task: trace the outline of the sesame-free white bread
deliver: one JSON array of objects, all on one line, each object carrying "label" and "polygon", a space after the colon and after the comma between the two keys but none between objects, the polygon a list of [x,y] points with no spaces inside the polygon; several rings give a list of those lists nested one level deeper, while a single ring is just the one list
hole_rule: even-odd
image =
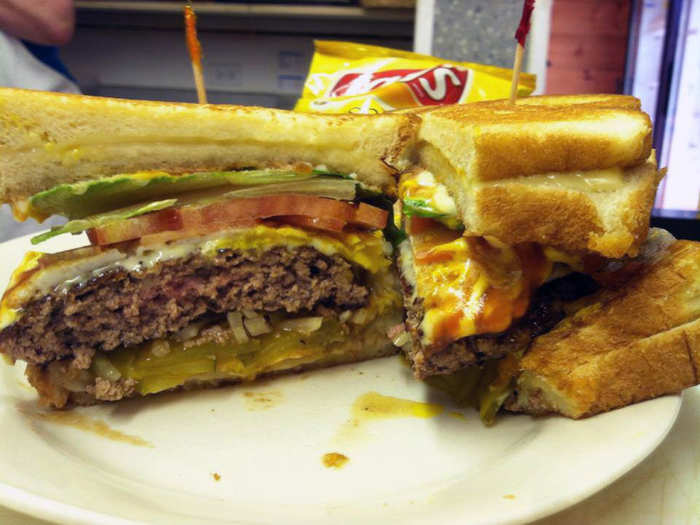
[{"label": "sesame-free white bread", "polygon": [[[417,146],[418,162],[444,183],[455,200],[468,234],[493,236],[507,243],[536,242],[570,251],[593,251],[612,258],[636,254],[647,233],[649,214],[660,178],[651,149],[651,125],[647,115],[638,110],[638,101],[632,97],[605,95],[533,97],[518,102],[515,106],[499,101],[445,107],[422,113]],[[617,187],[587,187],[584,180],[599,175],[592,170],[619,168],[624,171]],[[557,173],[573,173],[584,182],[573,187],[560,186],[541,179]]]},{"label": "sesame-free white bread", "polygon": [[340,173],[357,173],[357,179],[371,187],[391,194],[395,192],[395,169],[405,167],[407,150],[415,136],[417,117],[410,115],[392,116],[336,115],[309,114],[255,107],[171,103],[114,99],[5,88],[0,88],[0,202],[15,202],[58,184],[141,170],[187,171],[208,169],[216,170],[286,164],[303,161]]},{"label": "sesame-free white bread", "polygon": [[[540,95],[516,98],[515,105],[532,105],[563,106],[581,104],[593,104],[599,107],[624,108],[635,110],[641,110],[641,101],[633,96],[612,94],[607,93],[603,94],[583,94],[561,95]],[[503,105],[510,102],[502,100],[500,101],[490,101],[491,104],[499,104]]]}]

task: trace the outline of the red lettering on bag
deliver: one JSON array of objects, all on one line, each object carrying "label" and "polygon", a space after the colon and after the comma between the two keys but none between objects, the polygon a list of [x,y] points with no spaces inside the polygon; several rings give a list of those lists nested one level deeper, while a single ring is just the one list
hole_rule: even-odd
[{"label": "red lettering on bag", "polygon": [[363,73],[349,73],[342,75],[329,91],[328,97],[337,97],[363,94],[390,84],[401,83],[407,86],[421,105],[437,105],[459,103],[467,86],[469,70],[451,65],[440,65],[427,69],[405,69]]}]

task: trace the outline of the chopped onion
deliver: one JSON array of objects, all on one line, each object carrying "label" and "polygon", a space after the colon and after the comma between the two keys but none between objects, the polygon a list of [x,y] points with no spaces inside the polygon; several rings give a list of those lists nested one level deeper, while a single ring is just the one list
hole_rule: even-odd
[{"label": "chopped onion", "polygon": [[[70,374],[67,376],[61,376],[55,383],[72,392],[84,392],[89,385],[94,383],[94,379],[89,370],[80,370],[75,374]],[[115,381],[119,379],[118,378],[113,380]]]},{"label": "chopped onion", "polygon": [[107,357],[98,354],[93,358],[92,367],[97,376],[112,382],[115,382],[121,378],[121,373],[111,362]]},{"label": "chopped onion", "polygon": [[200,322],[198,323],[193,323],[187,326],[175,334],[174,333],[173,339],[179,342],[183,342],[196,337],[199,333],[204,324],[205,323]]},{"label": "chopped onion", "polygon": [[170,346],[168,342],[164,340],[155,340],[151,345],[151,352],[154,356],[158,357],[162,357],[170,353]]},{"label": "chopped onion", "polygon": [[397,336],[406,331],[406,327],[404,323],[399,323],[387,329],[387,336],[392,340],[396,338]]},{"label": "chopped onion", "polygon": [[316,331],[322,327],[323,317],[305,317],[303,318],[291,319],[283,321],[278,325],[282,330],[306,333],[310,333]]},{"label": "chopped onion", "polygon": [[264,317],[258,317],[250,319],[245,319],[244,322],[245,327],[248,333],[253,337],[267,333],[271,332],[271,328],[267,321],[266,321]]},{"label": "chopped onion", "polygon": [[242,316],[240,312],[228,312],[227,315],[227,320],[230,326],[233,333],[234,338],[237,343],[242,344],[248,342],[249,338],[247,333],[245,330],[242,319]]},{"label": "chopped onion", "polygon": [[244,315],[246,319],[253,319],[261,316],[260,315],[260,314],[254,310],[250,309],[243,309],[243,315]]},{"label": "chopped onion", "polygon": [[356,311],[353,316],[352,321],[353,323],[358,324],[363,324],[366,322],[368,313],[367,314],[367,310],[363,308]]},{"label": "chopped onion", "polygon": [[404,331],[397,336],[392,340],[393,346],[402,347],[405,345],[410,342],[410,336],[408,332]]}]

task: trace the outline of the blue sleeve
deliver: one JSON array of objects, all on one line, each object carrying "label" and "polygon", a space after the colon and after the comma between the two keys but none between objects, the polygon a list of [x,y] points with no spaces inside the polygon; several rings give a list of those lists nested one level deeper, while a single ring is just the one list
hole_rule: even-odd
[{"label": "blue sleeve", "polygon": [[61,60],[59,56],[57,47],[37,44],[25,41],[21,41],[32,55],[40,61],[68,78],[74,82],[76,82],[76,80]]}]

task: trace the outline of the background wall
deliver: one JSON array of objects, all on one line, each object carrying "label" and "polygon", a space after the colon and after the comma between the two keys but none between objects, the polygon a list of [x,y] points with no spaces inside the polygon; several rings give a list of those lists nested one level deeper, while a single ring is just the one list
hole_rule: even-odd
[{"label": "background wall", "polygon": [[432,55],[452,60],[476,62],[504,67],[512,67],[514,48],[513,34],[518,24],[522,9],[522,2],[510,0],[435,0]]},{"label": "background wall", "polygon": [[579,93],[608,93],[622,92],[628,34],[628,25],[630,5],[630,0],[554,0],[551,21],[551,33],[549,42],[546,93],[556,94]]},{"label": "background wall", "polygon": [[[631,0],[540,0],[536,5],[532,34],[528,37],[525,69],[538,74],[538,92],[554,94],[603,92],[621,92],[623,85]],[[522,4],[520,0],[419,0],[419,17],[421,2],[430,3],[433,16],[431,53],[436,56],[457,60],[477,62],[512,68],[514,41],[513,36],[521,14]],[[546,2],[547,8],[538,11]]]}]

